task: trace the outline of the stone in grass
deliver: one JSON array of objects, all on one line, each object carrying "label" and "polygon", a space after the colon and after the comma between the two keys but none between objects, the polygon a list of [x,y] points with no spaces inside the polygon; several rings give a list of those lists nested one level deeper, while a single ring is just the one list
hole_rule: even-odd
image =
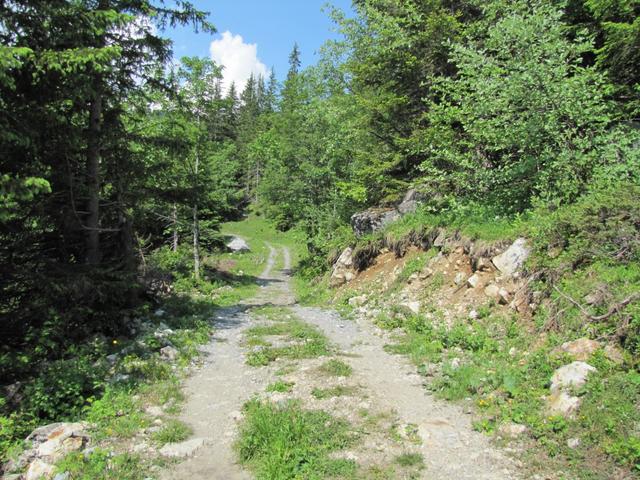
[{"label": "stone in grass", "polygon": [[551,378],[551,391],[556,392],[561,390],[565,390],[569,388],[578,388],[586,384],[587,378],[590,373],[598,371],[594,367],[584,362],[579,361],[575,361],[556,370]]},{"label": "stone in grass", "polygon": [[554,350],[554,353],[567,353],[576,360],[581,361],[585,361],[589,359],[593,353],[600,348],[600,342],[583,337],[573,341],[563,343],[561,346]]},{"label": "stone in grass", "polygon": [[559,415],[565,417],[572,417],[579,408],[581,401],[578,397],[571,395],[564,391],[556,391],[547,399],[547,410],[550,415]]},{"label": "stone in grass", "polygon": [[160,349],[160,354],[162,358],[166,360],[173,361],[177,358],[179,353],[177,349],[173,347],[169,346],[167,346]]},{"label": "stone in grass", "polygon": [[498,270],[504,274],[508,275],[512,275],[519,270],[527,259],[530,253],[530,248],[528,245],[527,240],[523,238],[519,238],[504,252],[501,254],[496,256],[492,259],[493,263]]},{"label": "stone in grass", "polygon": [[501,436],[511,438],[515,438],[527,432],[528,428],[524,425],[511,422],[502,424],[499,428],[498,432]]},{"label": "stone in grass", "polygon": [[196,438],[178,443],[171,443],[162,447],[159,452],[162,456],[174,458],[185,458],[193,456],[198,449],[205,445],[205,439],[201,438]]}]

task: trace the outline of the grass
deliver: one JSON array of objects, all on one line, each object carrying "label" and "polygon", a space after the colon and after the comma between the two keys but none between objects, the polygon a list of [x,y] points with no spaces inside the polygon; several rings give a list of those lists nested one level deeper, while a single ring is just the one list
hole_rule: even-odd
[{"label": "grass", "polygon": [[178,443],[184,441],[192,435],[193,431],[188,425],[181,421],[176,419],[168,419],[161,429],[153,434],[153,441],[160,446],[170,443]]},{"label": "grass", "polygon": [[337,387],[325,388],[314,388],[311,393],[313,397],[319,400],[343,396],[351,396],[358,392],[356,388],[348,386],[335,386]]},{"label": "grass", "polygon": [[[68,455],[57,464],[56,473],[68,473],[68,478],[75,480],[109,480],[113,479],[124,480],[141,480],[147,477],[146,471],[148,470],[145,460],[138,455],[129,453],[119,454],[115,454],[101,448],[97,448],[89,453],[75,452]],[[140,468],[143,466],[147,468]]]},{"label": "grass", "polygon": [[277,480],[300,479],[318,480],[331,477],[343,477],[352,476],[357,467],[355,462],[332,458],[331,454],[350,446],[357,439],[348,423],[334,418],[328,412],[304,410],[297,402],[289,402],[283,405],[277,405],[252,399],[244,407],[245,415],[236,448],[241,462],[252,470],[258,480]]},{"label": "grass", "polygon": [[340,360],[336,359],[331,359],[323,364],[320,368],[320,371],[328,375],[338,377],[348,377],[352,375],[353,371],[352,367],[344,362]]},{"label": "grass", "polygon": [[[331,350],[328,338],[316,328],[302,321],[293,315],[288,309],[270,307],[257,310],[253,313],[265,316],[275,323],[268,325],[259,325],[246,330],[247,344],[258,345],[258,348],[248,353],[247,358],[247,364],[251,366],[265,366],[280,358],[299,359],[313,358],[329,354]],[[291,344],[283,346],[273,346],[265,339],[269,337],[280,337]]]},{"label": "grass", "polygon": [[266,389],[267,392],[271,392],[288,393],[292,391],[294,384],[292,383],[279,380],[267,386]]},{"label": "grass", "polygon": [[403,467],[418,467],[422,468],[424,465],[424,458],[422,454],[416,453],[403,453],[405,454],[398,455],[395,459],[395,463]]}]

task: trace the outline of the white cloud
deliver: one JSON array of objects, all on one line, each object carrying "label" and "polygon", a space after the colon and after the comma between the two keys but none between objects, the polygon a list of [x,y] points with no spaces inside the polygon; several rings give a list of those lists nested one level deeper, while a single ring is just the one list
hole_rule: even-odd
[{"label": "white cloud", "polygon": [[261,75],[267,78],[268,74],[268,68],[257,58],[257,44],[244,43],[242,36],[238,35],[233,35],[230,31],[225,31],[220,39],[214,40],[210,46],[210,51],[212,59],[217,63],[224,66],[223,75],[223,86],[226,90],[232,82],[235,82],[236,88],[238,92],[242,91],[251,73],[257,76]]}]

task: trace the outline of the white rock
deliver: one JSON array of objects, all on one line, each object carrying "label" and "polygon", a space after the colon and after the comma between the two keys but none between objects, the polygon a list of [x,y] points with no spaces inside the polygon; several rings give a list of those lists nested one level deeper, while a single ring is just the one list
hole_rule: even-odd
[{"label": "white rock", "polygon": [[581,401],[580,398],[571,395],[564,391],[557,391],[551,395],[548,400],[548,413],[552,415],[560,415],[566,417],[571,417],[578,410]]},{"label": "white rock", "polygon": [[155,405],[151,405],[145,408],[145,412],[149,415],[155,417],[159,417],[163,415],[164,413],[161,407]]},{"label": "white rock", "polygon": [[569,438],[566,443],[569,448],[574,449],[580,446],[581,442],[582,441],[578,438]]},{"label": "white rock", "polygon": [[576,361],[564,366],[555,371],[551,378],[551,391],[554,392],[571,388],[578,388],[586,384],[589,373],[598,371],[594,367],[584,362]]},{"label": "white rock", "polygon": [[459,286],[460,285],[465,281],[465,274],[461,272],[460,272],[458,273],[457,273],[454,279],[454,283]]},{"label": "white rock", "polygon": [[474,288],[477,287],[480,282],[480,276],[477,274],[473,274],[472,276],[467,279],[467,284],[470,288]]},{"label": "white rock", "polygon": [[519,436],[527,432],[528,428],[524,425],[510,422],[511,423],[506,423],[501,425],[498,430],[499,434],[505,437],[509,437],[514,438]]},{"label": "white rock", "polygon": [[161,309],[157,309],[154,313],[155,316],[158,317],[163,317],[166,313],[165,311]]},{"label": "white rock", "polygon": [[461,363],[461,362],[460,358],[456,358],[458,357],[454,358],[453,358],[450,363],[450,367],[453,369],[457,369],[460,367]]},{"label": "white rock", "polygon": [[195,452],[205,444],[205,439],[201,438],[196,438],[179,443],[168,444],[161,448],[159,452],[163,456],[175,458],[184,458],[192,456]]},{"label": "white rock", "polygon": [[419,314],[421,306],[419,301],[411,301],[409,302],[405,302],[400,305],[402,305],[409,309],[409,310],[415,314]]},{"label": "white rock", "polygon": [[232,240],[225,246],[234,252],[243,252],[250,251],[250,247],[245,240],[239,237],[234,236]]},{"label": "white rock", "polygon": [[54,466],[44,462],[40,459],[36,459],[30,464],[28,468],[25,476],[25,480],[32,480],[49,479],[53,476],[54,470]]},{"label": "white rock", "polygon": [[479,318],[479,314],[475,309],[470,311],[468,316],[469,316],[470,319],[475,320],[478,318]]},{"label": "white rock", "polygon": [[520,269],[529,256],[531,250],[526,239],[522,238],[518,238],[506,251],[501,254],[496,256],[492,259],[493,263],[498,270],[504,274],[508,275],[512,275]]},{"label": "white rock", "polygon": [[356,296],[349,299],[348,304],[351,306],[356,307],[361,306],[365,304],[367,300],[367,296],[365,295],[359,295],[361,296]]},{"label": "white rock", "polygon": [[498,300],[500,289],[497,285],[493,284],[492,284],[485,286],[484,292],[487,297]]},{"label": "white rock", "polygon": [[498,292],[498,299],[500,304],[505,305],[510,303],[510,295],[508,291],[504,288],[500,288]]}]

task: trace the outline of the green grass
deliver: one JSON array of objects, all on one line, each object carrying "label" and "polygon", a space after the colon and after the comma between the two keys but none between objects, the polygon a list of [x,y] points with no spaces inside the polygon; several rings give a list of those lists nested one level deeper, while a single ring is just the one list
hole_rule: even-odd
[{"label": "green grass", "polygon": [[320,371],[326,374],[331,376],[342,377],[348,377],[352,375],[353,371],[352,367],[344,362],[340,360],[336,359],[332,359],[323,364],[320,368]]},{"label": "green grass", "polygon": [[311,393],[313,397],[319,400],[336,397],[345,396],[351,396],[358,392],[356,388],[348,386],[335,386],[337,387],[325,388],[314,388]]},{"label": "green grass", "polygon": [[[269,325],[259,325],[246,330],[247,343],[260,346],[247,354],[247,364],[254,366],[265,366],[280,358],[299,359],[313,358],[329,354],[332,349],[326,336],[316,328],[295,317],[288,309],[271,307],[257,310],[253,313],[265,316],[276,323]],[[271,346],[266,338],[275,336],[280,337],[286,341],[294,342],[288,345],[278,347]]]},{"label": "green grass", "polygon": [[68,455],[57,464],[56,468],[56,472],[61,473],[67,472],[72,480],[110,480],[114,479],[123,480],[141,480],[147,477],[146,472],[148,468],[141,468],[146,463],[140,456],[128,453],[120,454],[114,454],[101,448],[97,448],[90,453],[75,452]]},{"label": "green grass", "polygon": [[292,391],[294,384],[290,382],[286,382],[279,380],[267,386],[266,389],[267,392],[271,392],[288,393]]},{"label": "green grass", "polygon": [[405,453],[400,455],[395,458],[395,463],[403,467],[424,467],[424,458],[422,454],[416,453]]},{"label": "green grass", "polygon": [[352,476],[357,468],[355,462],[331,458],[331,454],[350,446],[356,438],[348,423],[334,418],[327,412],[304,410],[297,402],[289,402],[284,405],[279,405],[253,400],[244,405],[245,415],[236,447],[240,461],[252,470],[258,480],[278,480],[299,479],[318,480],[327,478]]},{"label": "green grass", "polygon": [[159,431],[155,432],[152,437],[155,443],[161,446],[170,443],[178,443],[187,439],[192,435],[193,431],[188,425],[181,421],[176,419],[168,419]]}]

